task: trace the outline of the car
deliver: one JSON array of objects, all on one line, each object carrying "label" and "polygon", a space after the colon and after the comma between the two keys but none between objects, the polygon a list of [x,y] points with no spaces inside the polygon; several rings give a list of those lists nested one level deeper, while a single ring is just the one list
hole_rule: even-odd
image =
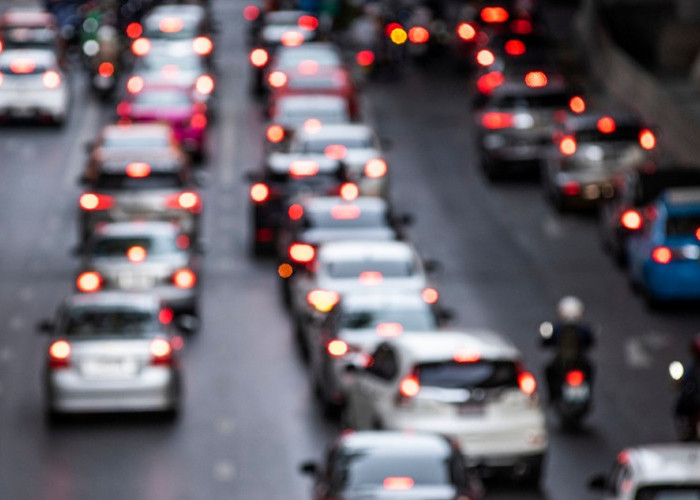
[{"label": "car", "polygon": [[633,286],[641,292],[651,307],[673,300],[700,300],[700,267],[698,263],[700,256],[700,189],[696,187],[684,187],[665,190],[646,213],[640,230],[629,236],[626,241],[628,268],[628,275]]},{"label": "car", "polygon": [[159,122],[168,123],[172,128],[176,140],[182,145],[184,150],[199,160],[206,158],[207,133],[208,129],[207,108],[206,104],[195,99],[189,90],[170,84],[145,84],[143,80],[137,80],[132,77],[129,81],[126,94],[117,107],[117,113],[119,117],[119,123],[148,123]]},{"label": "car", "polygon": [[590,112],[570,115],[555,133],[554,147],[543,163],[541,179],[545,194],[559,210],[578,208],[583,209],[597,208],[603,200],[613,198],[615,191],[613,179],[621,173],[656,161],[657,142],[655,133],[633,114],[618,111],[613,113],[607,112]]},{"label": "car", "polygon": [[297,45],[281,45],[275,52],[266,70],[268,75],[274,71],[286,71],[292,69],[310,69],[310,67],[343,67],[344,64],[342,55],[337,45],[331,42],[312,41]]},{"label": "car", "polygon": [[171,316],[165,311],[155,295],[117,292],[103,292],[94,294],[79,294],[70,296],[60,305],[54,319],[40,322],[39,331],[48,334],[49,340],[46,347],[43,378],[47,414],[51,420],[68,414],[102,412],[162,412],[173,418],[179,412],[182,396],[182,381],[179,353],[183,341],[173,328]]},{"label": "car", "polygon": [[445,437],[429,433],[413,432],[362,431],[343,433],[328,449],[323,465],[319,465],[314,462],[305,462],[301,467],[302,472],[314,477],[313,500],[375,500],[390,499],[473,500],[483,499],[483,485],[473,472],[466,468],[464,459],[454,443]]},{"label": "car", "polygon": [[519,479],[526,479],[535,484],[539,482],[548,445],[544,411],[538,397],[536,379],[523,366],[521,354],[513,344],[501,335],[490,331],[461,329],[449,332],[406,335],[382,342],[372,354],[368,364],[356,366],[346,394],[346,404],[343,409],[343,421],[351,428],[360,430],[369,429],[408,430],[415,432],[435,432],[451,437],[457,441],[470,466],[482,468],[485,473],[506,472]]},{"label": "car", "polygon": [[54,52],[60,60],[63,55],[63,45],[59,35],[59,29],[56,19],[51,13],[40,7],[16,7],[5,10],[0,18],[0,50],[17,49],[46,49]]},{"label": "car", "polygon": [[65,73],[61,70],[55,53],[47,49],[8,49],[0,52],[0,118],[7,120],[12,119],[50,121],[57,125],[62,125],[66,120],[70,111],[71,101],[70,87]]},{"label": "car", "polygon": [[[166,221],[178,224],[180,230],[190,238],[193,243],[198,242],[201,233],[200,220],[203,204],[202,198],[196,189],[196,181],[187,164],[181,160],[166,157],[160,158],[144,155],[145,161],[136,161],[132,158],[140,158],[136,155],[112,158],[107,161],[92,164],[80,180],[86,189],[78,198],[79,244],[85,244],[98,225],[108,222],[124,222],[136,220],[155,220]],[[108,132],[104,137],[108,145],[119,144],[122,138],[112,143]]]},{"label": "car", "polygon": [[351,181],[357,184],[361,195],[382,197],[388,200],[390,195],[389,191],[390,173],[381,143],[372,126],[362,123],[324,125],[319,128],[299,129],[290,142],[289,151],[293,153],[314,154],[323,154],[329,157],[343,161],[347,166]]},{"label": "car", "polygon": [[437,305],[427,303],[420,293],[386,292],[374,293],[344,293],[338,302],[323,318],[317,327],[312,328],[305,347],[309,360],[309,372],[313,387],[322,404],[326,414],[335,415],[345,402],[346,386],[347,381],[345,371],[349,363],[370,355],[383,340],[420,332],[440,332],[439,328],[444,327],[452,316],[451,312]]},{"label": "car", "polygon": [[200,282],[201,248],[196,243],[192,243],[187,235],[180,232],[178,226],[168,222],[127,222],[107,223],[98,227],[81,253],[81,261],[76,278],[76,289],[89,294],[99,291],[149,291],[161,298],[162,302],[176,314],[198,315]]},{"label": "car", "polygon": [[478,147],[480,151],[482,169],[489,180],[500,180],[507,174],[539,172],[541,161],[545,158],[549,151],[556,124],[555,119],[557,112],[563,112],[569,108],[570,92],[565,82],[550,80],[546,73],[539,71],[528,72],[520,81],[508,81],[493,89],[482,109],[475,113]]},{"label": "car", "polygon": [[639,231],[643,224],[644,213],[662,191],[668,188],[700,186],[700,169],[696,167],[677,164],[661,164],[652,163],[636,169],[616,174],[612,181],[615,188],[613,198],[605,199],[600,208],[599,215],[599,230],[603,246],[614,258],[620,264],[624,263],[626,256],[626,241],[629,236]]},{"label": "car", "polygon": [[301,95],[291,95],[277,99],[274,106],[270,112],[270,121],[267,125],[265,131],[266,147],[268,151],[286,151],[293,136],[298,128],[304,127],[308,130],[317,129],[325,124],[336,124],[349,123],[351,119],[347,103],[342,97],[326,95],[303,94]]},{"label": "car", "polygon": [[314,195],[329,195],[339,193],[342,186],[348,183],[348,176],[345,165],[341,161],[329,158],[321,154],[303,154],[271,153],[265,158],[261,172],[250,172],[247,177],[251,184],[249,192],[250,197],[251,237],[252,251],[255,256],[275,251],[280,228],[286,224],[289,206],[293,198],[301,193],[307,196]]},{"label": "car", "polygon": [[700,454],[700,446],[696,443],[669,443],[640,445],[624,449],[618,455],[609,474],[596,475],[589,480],[589,488],[608,500],[636,500],[673,498],[694,499],[700,498],[700,470],[697,466],[697,461]]}]

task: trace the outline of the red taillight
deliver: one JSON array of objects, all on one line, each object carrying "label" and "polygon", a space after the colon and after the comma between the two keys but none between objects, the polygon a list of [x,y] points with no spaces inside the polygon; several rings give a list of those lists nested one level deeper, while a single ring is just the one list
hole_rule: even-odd
[{"label": "red taillight", "polygon": [[506,42],[504,46],[505,53],[511,56],[518,56],[523,55],[526,51],[526,46],[521,40],[513,39]]},{"label": "red taillight", "polygon": [[597,123],[597,128],[599,132],[605,134],[609,134],[613,133],[616,129],[616,124],[614,120],[610,117],[605,116],[599,119]]},{"label": "red taillight", "polygon": [[487,49],[482,49],[477,52],[476,56],[476,60],[478,64],[485,67],[492,65],[495,61],[495,57],[493,52]]},{"label": "red taillight", "polygon": [[192,270],[188,269],[180,269],[174,273],[173,278],[173,282],[176,287],[182,289],[190,289],[194,287],[197,281],[197,276]]},{"label": "red taillight", "polygon": [[467,41],[472,41],[475,39],[477,32],[475,28],[471,24],[467,22],[463,22],[458,25],[457,29],[457,33],[460,39]]},{"label": "red taillight", "polygon": [[494,130],[496,129],[509,128],[514,126],[514,120],[513,115],[509,113],[499,112],[488,112],[483,115],[481,120],[482,124],[485,128]]},{"label": "red taillight", "polygon": [[184,23],[182,19],[178,17],[165,17],[160,20],[158,26],[159,30],[164,33],[177,33],[181,31],[184,27]]},{"label": "red taillight", "polygon": [[414,480],[410,477],[388,477],[384,479],[383,484],[384,489],[388,490],[395,491],[409,490],[413,488],[414,484]]},{"label": "red taillight", "polygon": [[215,83],[213,78],[209,75],[202,75],[197,78],[195,84],[195,88],[197,92],[203,95],[208,95],[212,93],[215,87]]},{"label": "red taillight", "polygon": [[282,141],[285,136],[285,132],[283,127],[279,125],[275,124],[271,125],[267,128],[266,135],[267,140],[272,143],[278,143]]},{"label": "red taillight", "polygon": [[569,103],[569,107],[571,111],[577,114],[583,113],[586,109],[586,105],[585,100],[579,96],[575,96],[570,99]]},{"label": "red taillight", "polygon": [[247,5],[243,10],[243,17],[248,21],[252,21],[256,20],[259,16],[260,15],[260,11],[259,7],[252,5]]},{"label": "red taillight", "polygon": [[145,38],[137,38],[132,44],[132,53],[137,56],[143,56],[147,55],[150,51],[151,47],[151,43],[149,39]]},{"label": "red taillight", "polygon": [[265,201],[269,198],[270,194],[270,189],[266,184],[262,183],[257,183],[252,185],[250,189],[250,196],[253,201],[257,203],[261,203]]},{"label": "red taillight", "polygon": [[71,352],[71,345],[65,340],[56,340],[49,346],[49,366],[52,368],[66,368],[70,366],[69,360]]},{"label": "red taillight", "polygon": [[320,312],[328,312],[339,302],[339,296],[337,292],[325,290],[313,290],[307,294],[307,302],[317,310]]},{"label": "red taillight", "polygon": [[295,178],[306,177],[310,177],[316,175],[319,171],[319,165],[316,161],[310,160],[296,160],[291,163],[289,167],[289,175]]},{"label": "red taillight", "polygon": [[429,42],[430,35],[429,31],[425,28],[420,26],[414,26],[409,29],[408,34],[408,38],[410,42],[417,44],[421,44]]},{"label": "red taillight", "polygon": [[424,289],[421,293],[421,295],[424,301],[429,304],[436,304],[439,299],[439,292],[435,288],[429,287]]},{"label": "red taillight", "polygon": [[102,62],[98,67],[98,74],[101,76],[106,78],[114,75],[115,69],[113,64],[109,62]]},{"label": "red taillight", "polygon": [[643,223],[643,219],[641,215],[638,211],[633,209],[624,211],[620,218],[620,223],[625,229],[634,231],[638,230],[642,227]]},{"label": "red taillight", "polygon": [[42,82],[45,87],[49,89],[54,89],[58,88],[61,84],[61,78],[58,72],[54,71],[46,71],[42,77]]},{"label": "red taillight", "polygon": [[303,243],[294,243],[289,246],[288,253],[289,257],[296,263],[304,263],[304,264],[312,262],[315,257],[316,250],[312,245]]},{"label": "red taillight", "polygon": [[273,71],[268,77],[268,82],[271,87],[276,88],[280,88],[287,84],[288,79],[287,76],[284,72],[280,71]]},{"label": "red taillight", "polygon": [[341,160],[345,159],[347,155],[347,149],[345,145],[339,144],[332,144],[327,146],[324,150],[324,155],[330,159]]},{"label": "red taillight", "polygon": [[172,309],[168,308],[164,308],[159,311],[159,316],[158,314],[159,321],[163,324],[169,324],[173,321],[174,317],[174,312]]},{"label": "red taillight", "polygon": [[572,370],[567,372],[565,378],[566,383],[571,386],[576,387],[581,386],[585,380],[585,374],[580,370]]},{"label": "red taillight", "polygon": [[499,71],[492,71],[479,77],[477,81],[477,90],[483,94],[487,95],[492,93],[493,90],[503,84],[505,80],[503,74]]},{"label": "red taillight", "polygon": [[269,59],[268,52],[264,49],[260,48],[256,48],[251,51],[249,57],[250,63],[255,67],[260,68],[266,65]]},{"label": "red taillight", "polygon": [[531,88],[541,88],[546,86],[548,82],[548,79],[545,73],[541,71],[532,71],[525,74],[524,80],[527,86]]},{"label": "red taillight", "polygon": [[364,50],[357,53],[356,57],[356,61],[358,65],[364,67],[372,65],[375,61],[375,57],[374,53],[370,50]]},{"label": "red taillight", "polygon": [[673,257],[672,251],[667,247],[656,247],[652,252],[652,257],[653,261],[659,264],[666,264],[670,263]]},{"label": "red taillight", "polygon": [[77,277],[76,282],[76,286],[79,291],[86,293],[96,292],[101,288],[102,284],[102,278],[100,274],[94,271],[87,271],[82,273]]},{"label": "red taillight", "polygon": [[191,191],[187,191],[177,194],[170,195],[166,200],[166,206],[169,208],[180,209],[184,209],[194,213],[199,213],[201,210],[201,199],[197,193]]},{"label": "red taillight", "polygon": [[480,351],[474,349],[466,348],[458,349],[453,355],[454,362],[463,363],[473,363],[478,361],[481,359],[481,355]]},{"label": "red taillight", "polygon": [[149,345],[149,350],[152,357],[151,360],[151,364],[155,365],[166,364],[170,364],[172,361],[172,354],[173,350],[169,341],[162,338],[154,338]]},{"label": "red taillight", "polygon": [[581,191],[581,187],[579,183],[575,181],[568,181],[563,184],[561,188],[562,193],[567,196],[578,196]]},{"label": "red taillight", "polygon": [[151,172],[151,168],[149,164],[144,162],[132,162],[127,165],[126,169],[126,173],[128,177],[135,178],[141,178],[148,177]]},{"label": "red taillight", "polygon": [[124,118],[128,117],[131,113],[131,107],[130,103],[126,102],[120,102],[117,106],[116,110],[118,115],[122,118]]},{"label": "red taillight", "polygon": [[301,219],[302,216],[303,218],[304,210],[301,204],[293,204],[289,206],[288,211],[288,217],[292,220],[297,220]]},{"label": "red taillight", "polygon": [[327,352],[333,357],[341,357],[348,353],[349,349],[347,343],[342,340],[334,339],[328,343],[327,348]]},{"label": "red taillight", "polygon": [[560,140],[559,147],[560,152],[564,155],[570,156],[576,153],[577,149],[577,141],[573,136],[569,135],[564,137]]},{"label": "red taillight", "polygon": [[114,199],[110,196],[93,193],[84,193],[79,199],[79,204],[82,209],[88,211],[106,210],[111,209],[114,205]]},{"label": "red taillight", "polygon": [[144,87],[145,83],[143,77],[136,75],[129,78],[127,82],[127,89],[130,93],[135,94],[139,93]]},{"label": "red taillight", "polygon": [[420,391],[420,385],[419,381],[416,376],[410,375],[401,380],[399,387],[399,391],[402,396],[407,398],[411,398],[416,396]]},{"label": "red taillight", "polygon": [[128,249],[126,253],[127,258],[130,262],[135,263],[139,263],[144,262],[147,256],[147,252],[145,248],[137,245],[138,246],[133,246]]},{"label": "red taillight", "polygon": [[648,150],[653,150],[656,146],[656,138],[653,132],[649,129],[645,129],[640,132],[639,137],[639,142],[643,149]]},{"label": "red taillight", "polygon": [[36,64],[33,59],[27,58],[18,58],[13,60],[10,64],[10,68],[11,72],[18,74],[27,74],[33,72],[36,68]]},{"label": "red taillight", "polygon": [[532,33],[532,23],[527,19],[514,19],[511,23],[511,29],[514,33],[519,34],[528,34]]},{"label": "red taillight", "polygon": [[345,182],[340,188],[339,193],[342,198],[346,201],[351,201],[356,199],[359,195],[359,189],[357,185],[351,182]]},{"label": "red taillight", "polygon": [[364,173],[366,177],[373,178],[379,178],[385,176],[388,170],[386,162],[382,159],[370,159],[365,165]]},{"label": "red taillight", "polygon": [[207,119],[205,114],[201,113],[196,113],[191,117],[190,122],[190,127],[195,130],[204,130],[207,125]]},{"label": "red taillight", "polygon": [[486,23],[502,23],[508,21],[509,15],[506,9],[502,7],[486,7],[482,9],[481,14],[481,19]]},{"label": "red taillight", "polygon": [[297,31],[288,31],[283,33],[281,37],[281,41],[282,45],[289,47],[293,47],[301,45],[304,41],[304,36],[301,32]]},{"label": "red taillight", "polygon": [[205,56],[211,54],[213,50],[213,43],[208,37],[204,36],[199,36],[194,39],[192,43],[192,47],[195,53],[201,56]]},{"label": "red taillight", "polygon": [[299,17],[297,25],[304,30],[311,31],[317,29],[319,22],[317,18],[313,16],[309,15],[303,15]]},{"label": "red taillight", "polygon": [[530,373],[525,371],[519,373],[517,378],[518,380],[518,385],[521,391],[526,394],[529,395],[533,394],[537,388],[537,383],[535,377]]},{"label": "red taillight", "polygon": [[143,29],[140,23],[136,22],[131,22],[126,28],[126,32],[127,36],[131,39],[135,39],[141,36]]}]

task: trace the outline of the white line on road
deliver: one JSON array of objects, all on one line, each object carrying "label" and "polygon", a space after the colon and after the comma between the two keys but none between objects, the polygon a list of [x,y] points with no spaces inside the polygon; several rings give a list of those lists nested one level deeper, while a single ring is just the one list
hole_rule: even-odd
[{"label": "white line on road", "polygon": [[641,337],[634,337],[626,340],[624,348],[625,352],[625,359],[628,366],[635,369],[646,369],[651,367],[653,363],[652,357],[648,351]]},{"label": "white line on road", "polygon": [[63,182],[66,187],[74,186],[84,165],[85,159],[85,142],[94,138],[98,129],[99,107],[96,105],[88,105],[85,113],[82,117],[81,123],[72,143],[66,160],[67,166]]}]

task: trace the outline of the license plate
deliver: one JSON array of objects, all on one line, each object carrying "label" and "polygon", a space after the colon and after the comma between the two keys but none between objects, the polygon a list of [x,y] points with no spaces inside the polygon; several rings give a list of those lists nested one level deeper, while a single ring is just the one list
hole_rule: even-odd
[{"label": "license plate", "polygon": [[126,273],[121,273],[118,277],[119,288],[130,290],[135,289],[145,289],[152,288],[155,284],[155,280],[152,276],[140,274]]},{"label": "license plate", "polygon": [[93,378],[118,378],[131,377],[136,375],[138,367],[134,359],[108,358],[85,360],[81,365],[82,373],[86,376]]},{"label": "license plate", "polygon": [[590,396],[590,389],[588,383],[583,383],[579,386],[563,385],[562,391],[563,399],[568,402],[581,402],[587,400]]},{"label": "license plate", "polygon": [[457,405],[458,414],[464,416],[479,416],[484,414],[484,405],[477,403],[461,403]]}]

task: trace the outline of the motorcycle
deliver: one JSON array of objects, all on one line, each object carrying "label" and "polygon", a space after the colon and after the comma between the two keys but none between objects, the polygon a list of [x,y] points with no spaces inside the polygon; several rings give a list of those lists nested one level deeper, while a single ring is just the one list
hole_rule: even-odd
[{"label": "motorcycle", "polygon": [[679,392],[679,398],[675,408],[674,417],[674,423],[679,439],[683,441],[700,441],[700,398],[698,395],[698,389],[692,382],[688,383],[684,382],[684,377],[686,373],[686,369],[682,362],[674,361],[669,366],[669,374],[675,387]]}]

